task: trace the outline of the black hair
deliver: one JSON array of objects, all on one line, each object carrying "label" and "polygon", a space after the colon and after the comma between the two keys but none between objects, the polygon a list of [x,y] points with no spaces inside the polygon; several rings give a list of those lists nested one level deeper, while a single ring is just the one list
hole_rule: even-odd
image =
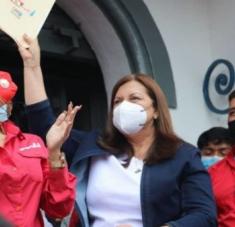
[{"label": "black hair", "polygon": [[198,148],[201,149],[202,149],[210,143],[217,144],[225,143],[231,145],[233,145],[233,142],[230,134],[228,129],[221,127],[214,127],[210,129],[203,132],[199,137],[197,143]]}]

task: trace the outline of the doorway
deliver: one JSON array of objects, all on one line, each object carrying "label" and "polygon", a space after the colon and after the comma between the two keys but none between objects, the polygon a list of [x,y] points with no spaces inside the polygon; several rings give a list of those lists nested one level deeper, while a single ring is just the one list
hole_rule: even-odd
[{"label": "doorway", "polygon": [[[82,105],[82,108],[76,117],[74,127],[87,131],[96,128],[103,129],[106,116],[107,108],[107,98],[102,74],[99,65],[93,52],[83,36],[77,25],[56,5],[55,5],[49,15],[39,35],[39,41],[42,51],[41,58],[41,62],[45,83],[47,93],[55,113],[57,115],[65,109],[71,100],[75,105]],[[13,121],[20,126],[24,131],[28,131],[24,105],[23,88],[22,62],[14,42],[4,34],[0,32],[0,69],[10,72],[19,89],[14,99],[14,110],[12,116]]]}]

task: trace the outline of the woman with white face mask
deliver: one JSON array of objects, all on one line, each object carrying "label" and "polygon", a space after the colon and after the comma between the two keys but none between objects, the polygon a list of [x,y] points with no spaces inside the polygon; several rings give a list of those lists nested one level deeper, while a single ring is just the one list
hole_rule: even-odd
[{"label": "woman with white face mask", "polygon": [[[147,75],[139,74],[132,74],[124,77],[114,86],[111,98],[111,106],[106,128],[101,136],[97,131],[88,133],[72,130],[69,139],[63,147],[70,165],[70,169],[78,178],[75,212],[79,214],[79,222],[76,226],[89,227],[149,227],[172,226],[209,227],[216,226],[216,211],[211,189],[210,179],[200,160],[200,156],[197,149],[191,145],[186,143],[176,136],[172,128],[170,116],[165,96],[156,82]],[[25,50],[20,48],[25,67],[24,71],[25,95],[30,126],[34,132],[44,136],[49,125],[53,124],[53,114],[45,92],[40,66],[39,55],[39,49],[37,43],[25,36],[25,40],[29,45],[29,49]],[[69,108],[73,108],[70,103]]]}]

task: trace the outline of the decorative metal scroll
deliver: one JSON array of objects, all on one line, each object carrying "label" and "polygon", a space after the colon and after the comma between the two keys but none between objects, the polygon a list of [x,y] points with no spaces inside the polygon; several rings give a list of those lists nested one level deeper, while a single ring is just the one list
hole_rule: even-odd
[{"label": "decorative metal scroll", "polygon": [[223,73],[221,73],[216,76],[215,83],[215,88],[216,92],[220,95],[228,95],[232,90],[234,85],[235,79],[234,67],[233,67],[232,63],[227,60],[223,59],[217,59],[210,65],[206,73],[205,78],[203,85],[203,93],[205,101],[209,109],[213,112],[219,114],[225,114],[228,112],[228,108],[224,109],[219,109],[213,105],[213,104],[209,95],[209,83],[213,70],[220,64],[221,64],[225,65],[228,69],[229,73],[229,75],[227,75]]}]

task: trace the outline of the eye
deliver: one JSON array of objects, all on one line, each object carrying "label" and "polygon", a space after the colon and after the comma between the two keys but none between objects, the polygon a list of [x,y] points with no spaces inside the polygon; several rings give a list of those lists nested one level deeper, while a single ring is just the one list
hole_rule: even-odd
[{"label": "eye", "polygon": [[230,152],[231,148],[227,147],[229,148],[224,148],[220,149],[220,153],[223,155],[226,155]]},{"label": "eye", "polygon": [[213,153],[213,151],[207,148],[205,149],[206,148],[202,149],[202,155],[209,156],[211,156]]},{"label": "eye", "polygon": [[113,104],[113,106],[115,106],[121,102],[121,100],[119,99],[114,99]]},{"label": "eye", "polygon": [[130,98],[130,100],[135,102],[140,100],[142,99],[138,96],[134,96]]}]

